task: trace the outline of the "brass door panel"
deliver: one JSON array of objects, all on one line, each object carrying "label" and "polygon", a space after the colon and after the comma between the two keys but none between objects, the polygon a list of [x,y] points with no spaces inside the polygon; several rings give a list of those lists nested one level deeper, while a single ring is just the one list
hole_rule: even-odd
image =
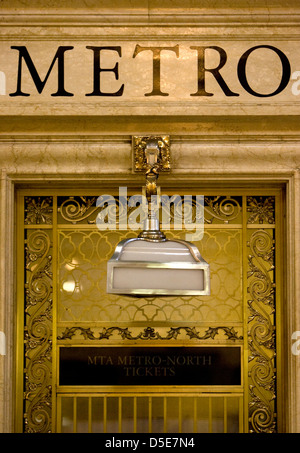
[{"label": "brass door panel", "polygon": [[[17,325],[17,342],[16,431],[23,432],[280,432],[283,423],[282,404],[283,373],[281,330],[283,282],[282,233],[283,196],[280,189],[267,190],[233,190],[229,193],[200,190],[204,197],[205,230],[203,240],[194,242],[211,268],[211,296],[132,297],[106,293],[106,264],[119,240],[137,235],[136,231],[116,229],[99,231],[95,220],[102,208],[96,207],[97,191],[81,193],[68,190],[19,190],[17,202],[18,217],[17,228],[17,294],[18,302]],[[122,346],[217,346],[240,345],[242,355],[242,385],[234,387],[189,386],[178,389],[167,386],[159,388],[121,387],[59,387],[58,348],[71,345]],[[171,226],[170,231],[165,231],[169,238],[185,239],[186,229],[178,230]],[[192,194],[200,192],[196,187]]]}]

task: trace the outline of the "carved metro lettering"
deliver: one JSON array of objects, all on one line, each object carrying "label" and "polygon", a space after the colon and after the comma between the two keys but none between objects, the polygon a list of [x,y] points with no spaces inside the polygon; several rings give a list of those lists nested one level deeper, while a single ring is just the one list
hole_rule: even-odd
[{"label": "carved metro lettering", "polygon": [[[291,73],[291,69],[289,61],[285,54],[280,50],[273,46],[267,45],[259,45],[251,48],[244,53],[241,57],[239,61],[237,69],[238,75],[239,80],[244,89],[250,94],[257,97],[270,97],[278,94],[282,92],[286,87],[289,82]],[[280,83],[278,87],[274,92],[267,94],[258,93],[251,88],[248,82],[246,75],[246,65],[249,57],[252,52],[256,50],[262,48],[269,49],[276,53],[279,57],[282,65],[282,75]]]},{"label": "carved metro lettering", "polygon": [[152,51],[153,57],[153,89],[150,93],[146,93],[145,96],[168,96],[169,94],[161,91],[160,86],[161,64],[160,59],[161,55],[161,51],[171,51],[175,53],[178,59],[179,55],[179,45],[172,47],[143,47],[137,44],[133,56],[134,59],[140,52],[149,50]]},{"label": "carved metro lettering", "polygon": [[[191,49],[197,50],[198,60],[198,89],[196,93],[191,94],[191,96],[212,96],[215,94],[205,91],[205,73],[210,72],[214,77],[223,91],[226,96],[239,96],[239,94],[231,91],[220,73],[220,71],[226,63],[227,59],[227,55],[224,49],[220,47],[216,46],[203,47],[201,46],[192,46]],[[209,69],[205,67],[205,49],[212,49],[217,51],[220,55],[220,61],[219,65],[215,68]]]},{"label": "carved metro lettering", "polygon": [[101,73],[106,72],[112,72],[114,75],[116,80],[120,79],[119,78],[118,64],[117,62],[113,68],[102,68],[100,65],[100,55],[102,50],[107,50],[115,52],[121,57],[122,53],[121,52],[121,46],[107,46],[101,47],[87,46],[87,49],[91,49],[94,53],[94,67],[93,92],[86,94],[86,96],[122,96],[124,89],[124,84],[122,84],[118,91],[114,92],[106,93],[108,92],[102,92],[100,87],[101,81],[101,76],[100,78]]},{"label": "carved metro lettering", "polygon": [[16,93],[10,93],[10,96],[30,96],[30,94],[22,92],[22,63],[23,59],[26,64],[31,76],[34,83],[39,94],[41,94],[43,90],[51,72],[57,59],[58,69],[58,88],[57,92],[51,94],[51,96],[73,96],[74,94],[66,91],[64,87],[64,55],[67,50],[73,49],[73,46],[61,46],[58,48],[47,73],[43,81],[41,79],[34,64],[26,47],[24,46],[11,46],[11,49],[15,49],[19,51],[18,69],[17,88]]},{"label": "carved metro lettering", "polygon": [[[287,86],[291,77],[291,66],[287,55],[276,47],[263,44],[251,47],[240,56],[235,67],[232,66],[232,58],[224,48],[214,45],[192,45],[186,48],[189,52],[188,58],[184,57],[180,51],[181,46],[177,44],[173,46],[143,46],[136,43],[131,52],[123,54],[121,45],[111,46],[86,46],[87,51],[93,51],[93,66],[90,71],[91,77],[92,91],[84,95],[88,97],[122,97],[126,89],[126,82],[132,82],[137,75],[138,80],[148,82],[148,78],[152,78],[152,88],[151,92],[145,92],[140,84],[136,88],[141,90],[140,95],[146,97],[168,97],[170,93],[162,89],[162,77],[166,86],[169,82],[173,89],[173,95],[185,88],[185,83],[187,92],[185,96],[196,98],[203,97],[211,97],[215,94],[212,90],[208,91],[206,84],[209,78],[213,79],[226,97],[238,97],[241,93],[232,90],[229,86],[223,71],[225,67],[229,69],[236,74],[236,81],[245,92],[252,96],[268,98],[281,93]],[[25,63],[38,94],[42,93],[55,64],[57,63],[57,71],[58,89],[50,96],[59,97],[71,97],[75,95],[65,89],[65,72],[71,70],[79,64],[74,52],[69,55],[74,57],[68,60],[68,67],[65,69],[65,53],[74,49],[74,46],[58,46],[46,75],[43,80],[26,46],[11,46],[11,49],[19,51],[17,71],[17,87],[15,92],[8,94],[13,97],[23,96],[27,97],[31,94],[22,90],[22,83],[25,71],[23,67]],[[247,78],[246,67],[250,66],[249,57],[259,49],[273,52],[275,59],[279,58],[281,69],[278,76],[274,75],[277,88],[270,92],[264,87],[267,92],[263,93],[263,89],[252,88],[253,82]],[[178,77],[176,70],[178,64],[178,69],[185,67],[194,74],[197,90],[191,94],[184,77]],[[152,72],[148,73],[136,74],[138,55],[145,52],[145,61],[149,58],[152,63]],[[162,75],[162,69],[168,61],[172,61],[172,71],[168,70]],[[210,57],[215,54],[220,61],[211,67]],[[86,61],[82,57],[79,63],[89,68],[88,52]],[[264,69],[266,61],[262,60],[261,67],[256,68],[258,73]],[[122,73],[121,60],[126,62],[126,72]],[[120,81],[114,89],[107,81],[113,82]],[[3,81],[0,87],[0,94],[3,94]],[[139,92],[133,96],[139,96]],[[266,83],[262,77],[262,82]],[[143,67],[140,71],[144,71]]]}]

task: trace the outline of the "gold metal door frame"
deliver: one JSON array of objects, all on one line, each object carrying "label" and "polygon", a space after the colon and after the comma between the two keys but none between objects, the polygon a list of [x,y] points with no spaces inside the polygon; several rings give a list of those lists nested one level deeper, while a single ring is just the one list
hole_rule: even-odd
[{"label": "gold metal door frame", "polygon": [[[283,240],[283,229],[284,195],[282,189],[275,187],[271,189],[252,189],[200,190],[210,201],[209,214],[216,217],[230,213],[230,204],[220,206],[219,196],[240,197],[242,201],[241,214],[242,221],[238,225],[242,235],[243,303],[243,373],[244,403],[243,430],[257,432],[281,432],[284,424],[283,405],[284,376],[282,339],[283,303],[283,273],[284,253],[282,248]],[[24,276],[24,268],[32,275],[42,275],[43,279],[57,278],[58,266],[58,249],[57,196],[80,196],[83,192],[87,197],[95,194],[96,190],[23,190],[18,191],[17,206],[18,213],[17,232],[17,291],[18,307],[17,311],[16,416],[16,431],[40,432],[36,423],[31,422],[36,416],[46,431],[56,431],[57,349],[61,335],[57,328],[57,286],[54,280],[51,290],[51,297],[42,311],[36,309],[39,301],[33,297]],[[173,326],[167,326],[158,332],[155,325],[139,331],[122,327],[104,326],[99,335],[104,339],[110,339],[109,328],[116,329],[124,340],[131,343],[138,335],[142,344],[146,340],[148,345],[159,339],[166,344],[184,333],[186,338],[181,344],[188,344],[193,337],[195,341],[206,341],[207,332],[202,329],[188,331],[190,326],[179,325],[175,330]],[[24,231],[31,232],[38,231],[41,237],[51,230],[52,236],[47,248],[41,256],[26,243],[26,249],[24,254]],[[24,223],[24,197],[30,197],[35,201],[42,197],[44,204],[25,212],[36,217],[34,222]],[[212,230],[222,227],[230,229],[237,228],[237,224],[212,222],[205,225]],[[30,321],[37,319],[38,332],[33,334],[26,323],[26,315]],[[231,330],[223,330],[229,341],[236,341],[237,334],[233,325]],[[222,330],[222,326],[213,326],[208,336],[211,340]],[[274,321],[275,297],[275,282],[276,284],[276,322]],[[28,299],[24,310],[24,287]],[[69,338],[65,338],[66,343],[72,341],[72,335],[69,329]],[[76,324],[72,333],[83,328]],[[191,193],[199,192],[196,187],[190,190]],[[87,225],[81,225],[80,229],[88,229]],[[32,368],[30,379],[28,362]],[[110,389],[102,389],[104,393],[113,391]],[[52,198],[52,207],[46,200]],[[188,394],[196,389],[186,389]],[[25,339],[22,335],[25,324]],[[49,418],[49,423],[44,423],[44,419]],[[25,415],[24,413],[23,394],[25,403]],[[118,339],[117,344],[125,344]],[[48,223],[49,215],[53,219]],[[71,394],[75,389],[68,389]],[[88,340],[93,343],[95,338]]]}]

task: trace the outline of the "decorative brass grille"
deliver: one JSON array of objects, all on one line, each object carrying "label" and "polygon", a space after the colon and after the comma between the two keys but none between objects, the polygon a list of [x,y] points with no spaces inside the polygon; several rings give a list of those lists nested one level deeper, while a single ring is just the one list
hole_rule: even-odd
[{"label": "decorative brass grille", "polygon": [[52,367],[52,263],[51,238],[48,232],[40,230],[30,230],[25,241],[26,262],[25,305],[25,332],[24,336],[25,352],[25,386],[24,390],[25,410],[24,416],[25,432],[47,432],[51,430],[51,401],[52,387],[51,383]]},{"label": "decorative brass grille", "polygon": [[[106,264],[118,242],[123,239],[133,235],[131,231],[125,232],[105,232],[63,229],[59,234],[59,288],[60,296],[58,304],[58,320],[62,322],[92,322],[97,318],[104,322],[136,322],[143,321],[147,323],[157,321],[163,322],[167,321],[182,322],[189,320],[200,321],[223,322],[227,320],[242,322],[242,306],[240,302],[242,297],[242,290],[241,267],[242,261],[241,232],[235,229],[221,230],[210,230],[206,232],[201,242],[195,242],[205,258],[211,265],[211,281],[214,288],[213,295],[206,297],[159,297],[135,298],[111,294],[106,294],[106,288],[103,284],[106,278]],[[169,238],[181,238],[185,237],[172,231],[168,233]],[[224,251],[227,257],[224,260]]]},{"label": "decorative brass grille", "polygon": [[204,395],[171,395],[165,396],[148,394],[137,396],[114,394],[116,395],[84,396],[61,394],[58,399],[58,405],[60,414],[58,432],[67,433],[124,433],[128,432],[137,433],[188,433],[195,432],[210,433],[231,433],[243,431],[242,415],[243,411],[241,394],[221,396],[216,394]]},{"label": "decorative brass grille", "polygon": [[[244,353],[242,386],[239,390],[239,432],[275,432],[279,430],[278,413],[278,377],[276,371],[282,360],[276,353],[276,345],[280,340],[278,330],[280,301],[277,290],[281,269],[276,260],[276,248],[280,240],[281,192],[275,189],[266,193],[209,194],[204,195],[204,214],[205,230],[203,240],[196,242],[202,255],[211,265],[211,295],[202,297],[130,297],[106,294],[106,263],[120,239],[135,236],[136,232],[117,229],[113,231],[98,231],[95,218],[105,209],[97,206],[97,196],[92,193],[85,195],[70,195],[64,191],[48,192],[20,191],[18,201],[18,250],[19,270],[24,269],[24,279],[18,276],[18,310],[25,314],[19,318],[18,386],[17,390],[18,400],[23,398],[23,405],[17,404],[17,430],[29,432],[54,432],[62,426],[59,418],[64,408],[61,404],[65,399],[57,384],[58,371],[56,358],[58,346],[66,345],[107,343],[120,345],[132,342],[136,344],[218,344],[223,345],[235,343],[243,346]],[[171,222],[170,231],[166,232],[169,238],[184,238],[185,230],[174,230]],[[116,220],[122,213],[123,206],[116,195]],[[197,216],[196,199],[193,195],[193,223]],[[222,389],[218,396],[226,398],[233,395]],[[176,218],[176,212],[171,209],[171,220]],[[128,209],[127,216],[134,211],[137,207]],[[89,388],[89,399],[94,397]],[[25,329],[24,337],[20,334]],[[201,387],[196,394],[201,394]]]},{"label": "decorative brass grille", "polygon": [[275,287],[274,271],[275,267],[273,230],[260,229],[255,231],[250,235],[248,244],[249,250],[248,286],[249,296],[248,302],[249,314],[248,323],[249,335],[249,379],[250,403],[249,411],[250,423],[250,431],[257,432],[276,432],[276,400],[275,345]]}]

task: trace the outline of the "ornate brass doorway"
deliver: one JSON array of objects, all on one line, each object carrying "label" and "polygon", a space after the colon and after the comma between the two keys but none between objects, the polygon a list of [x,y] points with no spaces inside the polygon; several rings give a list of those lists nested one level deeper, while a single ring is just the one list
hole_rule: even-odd
[{"label": "ornate brass doorway", "polygon": [[[195,188],[191,191],[181,190],[185,193],[204,195],[205,230],[203,239],[195,243],[211,268],[211,294],[207,296],[132,297],[106,293],[106,264],[119,240],[134,236],[134,231],[116,228],[100,231],[95,222],[101,208],[97,204],[97,197],[109,190],[90,190],[83,193],[75,190],[19,190],[17,201],[18,218],[17,227],[17,336],[16,431],[21,432],[277,432],[282,431],[283,415],[281,408],[283,381],[283,357],[281,343],[283,260],[282,236],[283,224],[283,194],[279,188],[252,190],[209,191]],[[238,348],[240,356],[240,383],[231,385],[127,385],[61,385],[60,376],[61,370],[60,355],[63,348],[95,347],[100,348],[142,348],[149,351],[153,348],[200,348]],[[168,237],[184,239],[186,231],[171,229]]]}]

